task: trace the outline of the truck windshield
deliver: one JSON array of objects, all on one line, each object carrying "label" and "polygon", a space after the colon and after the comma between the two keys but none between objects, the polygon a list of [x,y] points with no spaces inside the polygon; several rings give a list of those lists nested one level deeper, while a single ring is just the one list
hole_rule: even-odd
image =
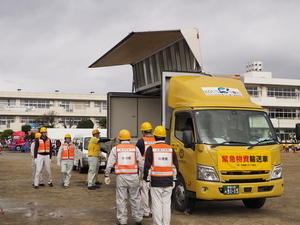
[{"label": "truck windshield", "polygon": [[195,119],[196,127],[199,137],[201,143],[216,145],[262,145],[273,144],[277,142],[277,139],[275,131],[268,116],[265,112],[258,111],[244,110],[199,110],[195,112]]}]

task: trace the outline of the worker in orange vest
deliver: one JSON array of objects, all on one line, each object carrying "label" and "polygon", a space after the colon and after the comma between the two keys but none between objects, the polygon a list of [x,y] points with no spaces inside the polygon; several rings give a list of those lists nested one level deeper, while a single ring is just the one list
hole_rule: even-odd
[{"label": "worker in orange vest", "polygon": [[61,187],[68,188],[71,176],[71,174],[74,164],[75,154],[75,147],[74,143],[71,142],[71,136],[70,134],[66,134],[64,137],[65,141],[60,147],[58,152],[57,155],[57,165],[61,167],[62,179]]},{"label": "worker in orange vest", "polygon": [[[143,136],[144,137],[138,140],[136,145],[139,149],[142,156],[143,162],[143,166],[145,165],[144,164],[146,153],[147,148],[151,145],[155,143],[155,141],[154,137],[152,133],[152,125],[148,122],[143,122],[140,129],[142,133]],[[143,180],[143,174],[139,174],[141,179],[140,184],[141,188],[140,189],[142,201],[141,204],[141,209],[143,213],[143,218],[148,218],[152,216],[151,209],[149,203],[149,196],[150,196],[149,192],[150,190],[145,180]]]},{"label": "worker in orange vest", "polygon": [[105,171],[105,183],[108,185],[110,182],[109,174],[110,174],[112,167],[114,167],[116,176],[116,193],[117,215],[117,224],[122,225],[127,224],[127,208],[128,192],[130,196],[131,212],[132,216],[136,222],[136,225],[140,225],[143,218],[143,215],[140,209],[141,199],[140,193],[139,191],[140,187],[139,172],[142,173],[142,157],[138,148],[134,145],[130,143],[131,135],[128,130],[121,130],[119,133],[118,138],[121,142],[117,146],[113,147],[110,153]]},{"label": "worker in orange vest", "polygon": [[152,212],[153,224],[160,224],[169,225],[171,218],[171,200],[172,190],[175,186],[175,182],[177,174],[178,164],[177,158],[175,153],[171,146],[165,143],[166,133],[165,127],[161,126],[157,126],[153,132],[156,143],[148,147],[146,156],[145,160],[144,171],[144,178],[151,189],[150,190],[152,202]]},{"label": "worker in orange vest", "polygon": [[34,145],[34,155],[36,166],[36,171],[35,175],[34,188],[38,190],[40,175],[42,173],[43,167],[48,177],[48,185],[53,188],[52,179],[51,170],[50,166],[52,154],[52,150],[51,141],[52,140],[47,137],[47,128],[45,127],[40,128],[41,137],[37,138]]}]

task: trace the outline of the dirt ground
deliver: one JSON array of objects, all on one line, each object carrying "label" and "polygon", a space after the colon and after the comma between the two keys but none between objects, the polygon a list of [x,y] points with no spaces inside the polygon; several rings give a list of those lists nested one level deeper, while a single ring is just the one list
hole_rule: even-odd
[{"label": "dirt ground", "polygon": [[[0,207],[4,213],[0,213],[0,224],[45,224],[57,225],[61,224],[68,225],[75,224],[80,225],[109,224],[116,224],[115,193],[115,176],[111,175],[112,182],[108,186],[104,184],[98,189],[92,191],[87,189],[85,185],[87,174],[80,174],[76,171],[73,171],[69,189],[64,189],[59,186],[61,179],[60,169],[56,164],[56,157],[53,157],[51,165],[54,187],[47,186],[36,189],[32,188],[31,173],[31,159],[29,153],[13,153],[4,151],[0,156]],[[290,153],[282,153],[284,166],[285,192],[282,197],[267,199],[266,204],[260,209],[249,209],[245,207],[241,201],[204,201],[197,203],[196,207],[192,215],[186,216],[179,212],[173,210],[171,224],[178,225],[182,224],[187,225],[210,224],[244,224],[242,225],[265,224],[279,225],[288,224],[300,224],[300,215],[299,174],[300,154]],[[144,225],[148,225],[152,224],[152,218],[142,220]],[[134,224],[133,220],[129,214],[128,224]],[[103,173],[99,173],[99,180],[103,182]]]}]

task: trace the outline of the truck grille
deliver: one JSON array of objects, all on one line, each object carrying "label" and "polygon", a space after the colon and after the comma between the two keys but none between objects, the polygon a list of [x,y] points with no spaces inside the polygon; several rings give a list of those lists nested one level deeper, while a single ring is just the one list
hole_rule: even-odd
[{"label": "truck grille", "polygon": [[231,179],[227,181],[224,182],[227,183],[253,183],[262,182],[266,182],[266,180],[262,179]]},{"label": "truck grille", "polygon": [[267,174],[270,172],[268,171],[253,171],[249,172],[222,172],[222,175],[248,175],[263,174]]}]

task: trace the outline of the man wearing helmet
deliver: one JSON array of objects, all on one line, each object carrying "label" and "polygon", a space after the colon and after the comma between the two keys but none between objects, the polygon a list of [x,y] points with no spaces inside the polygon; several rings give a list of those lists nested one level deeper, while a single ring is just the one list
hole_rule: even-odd
[{"label": "man wearing helmet", "polygon": [[[35,142],[41,135],[41,133],[35,133],[35,139],[32,140],[30,148],[31,150],[32,166],[32,173],[33,187],[34,185],[35,176],[36,170],[36,165],[34,156]],[[43,174],[41,171],[39,181],[39,186],[44,186],[43,179]]]},{"label": "man wearing helmet", "polygon": [[62,182],[61,186],[65,188],[68,188],[69,186],[69,182],[71,177],[71,173],[74,165],[75,153],[75,147],[74,143],[71,142],[71,136],[70,134],[66,134],[64,137],[65,141],[60,147],[57,156],[57,165],[62,167],[61,168],[62,178]]},{"label": "man wearing helmet", "polygon": [[146,156],[145,160],[144,171],[144,180],[146,180],[149,186],[151,186],[150,190],[152,202],[153,218],[153,224],[163,224],[167,225],[170,224],[171,216],[171,198],[172,190],[175,185],[175,182],[177,174],[178,164],[176,155],[171,146],[165,143],[166,133],[165,127],[161,126],[157,126],[153,132],[156,143],[148,147]]},{"label": "man wearing helmet", "polygon": [[110,153],[105,171],[105,183],[108,185],[110,181],[109,175],[113,166],[115,168],[116,180],[116,193],[117,215],[117,224],[122,225],[127,224],[127,208],[128,192],[130,196],[131,210],[132,216],[136,222],[136,225],[140,225],[143,218],[140,206],[141,202],[141,198],[139,190],[140,189],[139,170],[141,174],[142,166],[142,157],[138,148],[132,144],[130,144],[131,135],[128,130],[122,130],[119,132],[118,139],[120,140],[120,144],[112,148]]},{"label": "man wearing helmet", "polygon": [[[147,148],[151,145],[155,143],[155,140],[152,134],[152,125],[148,122],[144,122],[141,126],[140,130],[141,130],[143,136],[144,137],[138,140],[136,145],[139,149],[142,156],[143,162],[143,166],[145,165],[144,164],[146,153]],[[141,209],[143,212],[143,218],[147,218],[151,217],[151,210],[149,204],[149,188],[145,180],[142,179],[143,178],[143,174],[144,173],[140,174],[141,180],[140,183],[141,187],[140,189],[142,201],[141,204]]]},{"label": "man wearing helmet", "polygon": [[93,136],[90,140],[88,146],[88,163],[89,167],[88,174],[88,189],[91,190],[95,190],[95,189],[100,187],[101,186],[96,186],[96,178],[98,174],[99,170],[99,157],[100,151],[101,149],[104,153],[105,152],[104,149],[101,148],[101,142],[107,142],[111,140],[109,139],[100,139],[100,132],[98,129],[94,129],[92,132],[92,136]]},{"label": "man wearing helmet", "polygon": [[52,156],[52,152],[51,141],[47,136],[47,128],[45,127],[40,128],[41,137],[37,138],[35,142],[34,155],[35,160],[36,164],[36,171],[34,184],[34,188],[37,189],[39,185],[39,178],[43,168],[43,166],[45,170],[48,177],[48,185],[53,188],[52,179],[50,165],[50,161]]}]

